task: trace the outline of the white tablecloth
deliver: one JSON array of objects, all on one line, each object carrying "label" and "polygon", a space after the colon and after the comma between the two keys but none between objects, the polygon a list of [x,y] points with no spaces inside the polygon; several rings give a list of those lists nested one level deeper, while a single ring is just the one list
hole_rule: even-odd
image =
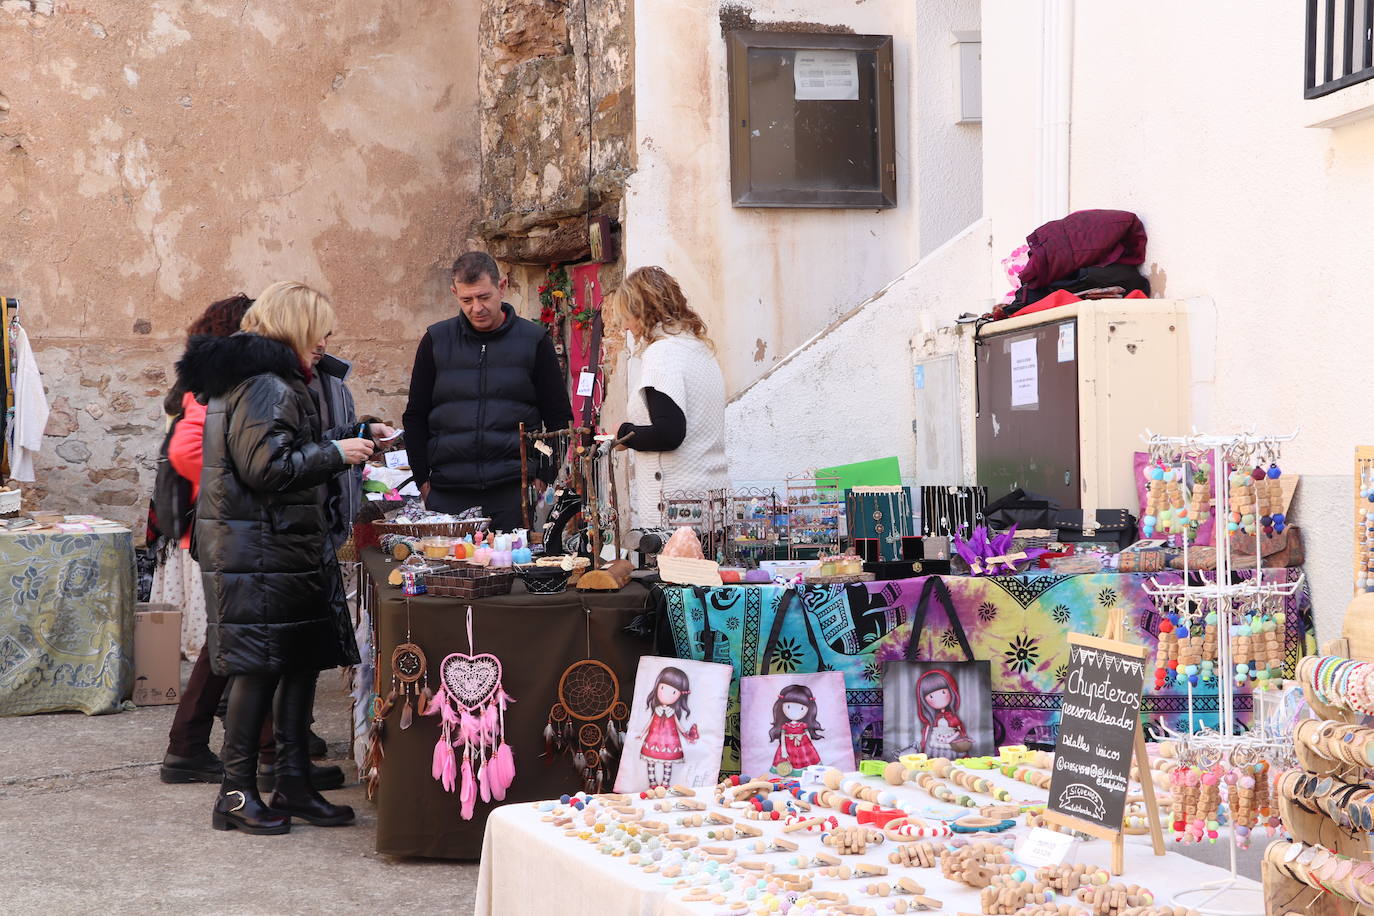
[{"label": "white tablecloth", "polygon": [[[683,902],[673,880],[645,873],[625,860],[600,854],[595,844],[564,836],[563,830],[547,823],[534,805],[509,805],[495,810],[488,820],[479,871],[475,916],[515,916],[519,914],[551,914],[577,916],[708,916],[718,909],[715,905]],[[1149,836],[1128,836],[1125,845],[1125,874],[1112,880],[1145,886],[1155,894],[1157,904],[1170,903],[1174,894],[1229,877],[1229,872],[1169,851],[1162,859],[1153,856]],[[848,866],[863,860],[888,866],[888,876],[876,879],[816,880],[815,888],[848,893],[851,903],[879,908],[881,899],[863,894],[862,887],[875,880],[890,883],[907,875],[925,888],[927,895],[942,901],[944,912],[980,913],[979,891],[945,879],[939,869],[907,869],[889,864],[887,857],[895,844],[888,842],[870,849],[866,857],[841,857]],[[1071,860],[1109,868],[1111,848],[1105,840],[1077,844]],[[1045,792],[986,771],[979,773],[1011,789],[1016,798],[1025,802],[1044,801]],[[741,846],[741,858],[774,862],[776,872],[798,872],[785,864],[792,853],[744,854],[742,845],[753,840],[735,840],[731,845]],[[787,837],[800,845],[799,852],[828,852],[816,834],[794,833]],[[651,812],[645,819],[668,822],[675,832],[704,833],[706,828],[680,828],[676,822],[684,814]],[[922,791],[908,785],[896,791],[906,800],[934,804]],[[747,822],[764,827],[765,838],[782,830],[776,822]],[[711,789],[698,789],[698,796],[710,802]],[[1022,825],[1012,832],[1020,837],[1030,831]],[[842,826],[852,825],[852,819],[841,818]],[[1174,846],[1166,830],[1166,846]],[[1182,902],[1197,904],[1197,897]]]}]

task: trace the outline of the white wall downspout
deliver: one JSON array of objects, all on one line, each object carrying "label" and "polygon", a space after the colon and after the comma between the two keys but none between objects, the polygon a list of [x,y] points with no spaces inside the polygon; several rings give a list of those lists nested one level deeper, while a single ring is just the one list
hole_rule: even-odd
[{"label": "white wall downspout", "polygon": [[1074,0],[1042,0],[1042,43],[1037,155],[1037,180],[1035,202],[1036,225],[1065,216],[1069,211],[1069,184],[1074,22]]}]

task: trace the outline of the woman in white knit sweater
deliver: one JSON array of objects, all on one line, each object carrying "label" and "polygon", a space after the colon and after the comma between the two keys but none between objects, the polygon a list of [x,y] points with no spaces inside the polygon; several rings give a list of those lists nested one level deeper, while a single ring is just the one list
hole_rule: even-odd
[{"label": "woman in white knit sweater", "polygon": [[626,445],[634,452],[632,488],[632,525],[638,529],[676,522],[665,517],[667,497],[677,493],[698,494],[728,486],[724,438],[725,385],[703,320],[688,304],[678,282],[659,266],[636,268],[609,298],[607,305],[612,326],[627,329],[633,338],[630,351],[628,421],[619,428],[619,437],[634,432]]}]

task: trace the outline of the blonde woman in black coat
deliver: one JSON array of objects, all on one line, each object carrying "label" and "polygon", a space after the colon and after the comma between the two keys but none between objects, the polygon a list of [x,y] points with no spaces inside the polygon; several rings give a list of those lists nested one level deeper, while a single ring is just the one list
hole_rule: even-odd
[{"label": "blonde woman in black coat", "polygon": [[[325,548],[329,527],[324,508],[327,482],[349,465],[364,463],[373,450],[365,439],[323,440],[319,410],[308,388],[312,354],[331,334],[335,315],[326,297],[303,284],[283,282],[267,287],[244,317],[241,332],[226,338],[192,338],[178,368],[179,384],[208,402],[203,445],[204,464],[191,549],[204,573],[208,624],[206,648],[214,674],[232,676],[225,724],[224,777],[211,822],[216,829],[265,834],[288,833],[293,816],[323,827],[352,823],[352,808],[331,805],[309,785],[308,729],[318,671],[359,662],[338,564]],[[276,789],[265,806],[256,787],[258,734],[275,694]]]}]

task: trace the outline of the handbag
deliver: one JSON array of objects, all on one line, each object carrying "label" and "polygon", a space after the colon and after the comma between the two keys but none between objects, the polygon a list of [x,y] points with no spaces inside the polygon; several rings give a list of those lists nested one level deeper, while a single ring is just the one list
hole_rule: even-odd
[{"label": "handbag", "polygon": [[988,503],[984,513],[988,527],[1000,531],[1009,529],[1014,526],[1021,530],[1043,530],[1056,528],[1056,515],[1061,511],[1058,504],[1042,496],[1017,488],[1001,498]]},{"label": "handbag", "polygon": [[191,482],[179,474],[172,465],[168,456],[169,446],[180,419],[179,415],[167,431],[159,451],[152,497],[149,524],[162,537],[177,542],[191,529],[194,519],[194,503],[191,498]]},{"label": "handbag", "polygon": [[[1289,525],[1281,532],[1259,535],[1259,552],[1263,568],[1285,568],[1302,566],[1306,558],[1301,527]],[[1232,568],[1239,569],[1252,569],[1256,552],[1256,536],[1236,531],[1230,538]]]},{"label": "handbag", "polygon": [[769,674],[787,613],[795,601],[795,592],[790,590],[782,596],[757,673],[740,679],[740,771],[753,775],[768,773],[784,776],[808,766],[822,765],[850,772],[856,768],[856,755],[849,721],[844,674],[836,671]]},{"label": "handbag", "polygon": [[[995,746],[991,699],[990,662],[976,660],[945,583],[935,576],[925,581],[916,609],[904,660],[886,662],[883,666],[883,725],[884,757],[891,760],[910,752],[950,758],[992,755]],[[917,656],[931,600],[938,602],[946,614],[951,632],[966,657],[964,661],[924,661]]]},{"label": "handbag", "polygon": [[1136,540],[1137,519],[1127,509],[1098,509],[1095,515],[1096,527],[1090,531],[1086,531],[1083,510],[1079,509],[1057,511],[1054,525],[1058,530],[1058,540],[1063,543],[1105,542],[1115,543],[1117,550],[1123,550]]}]

